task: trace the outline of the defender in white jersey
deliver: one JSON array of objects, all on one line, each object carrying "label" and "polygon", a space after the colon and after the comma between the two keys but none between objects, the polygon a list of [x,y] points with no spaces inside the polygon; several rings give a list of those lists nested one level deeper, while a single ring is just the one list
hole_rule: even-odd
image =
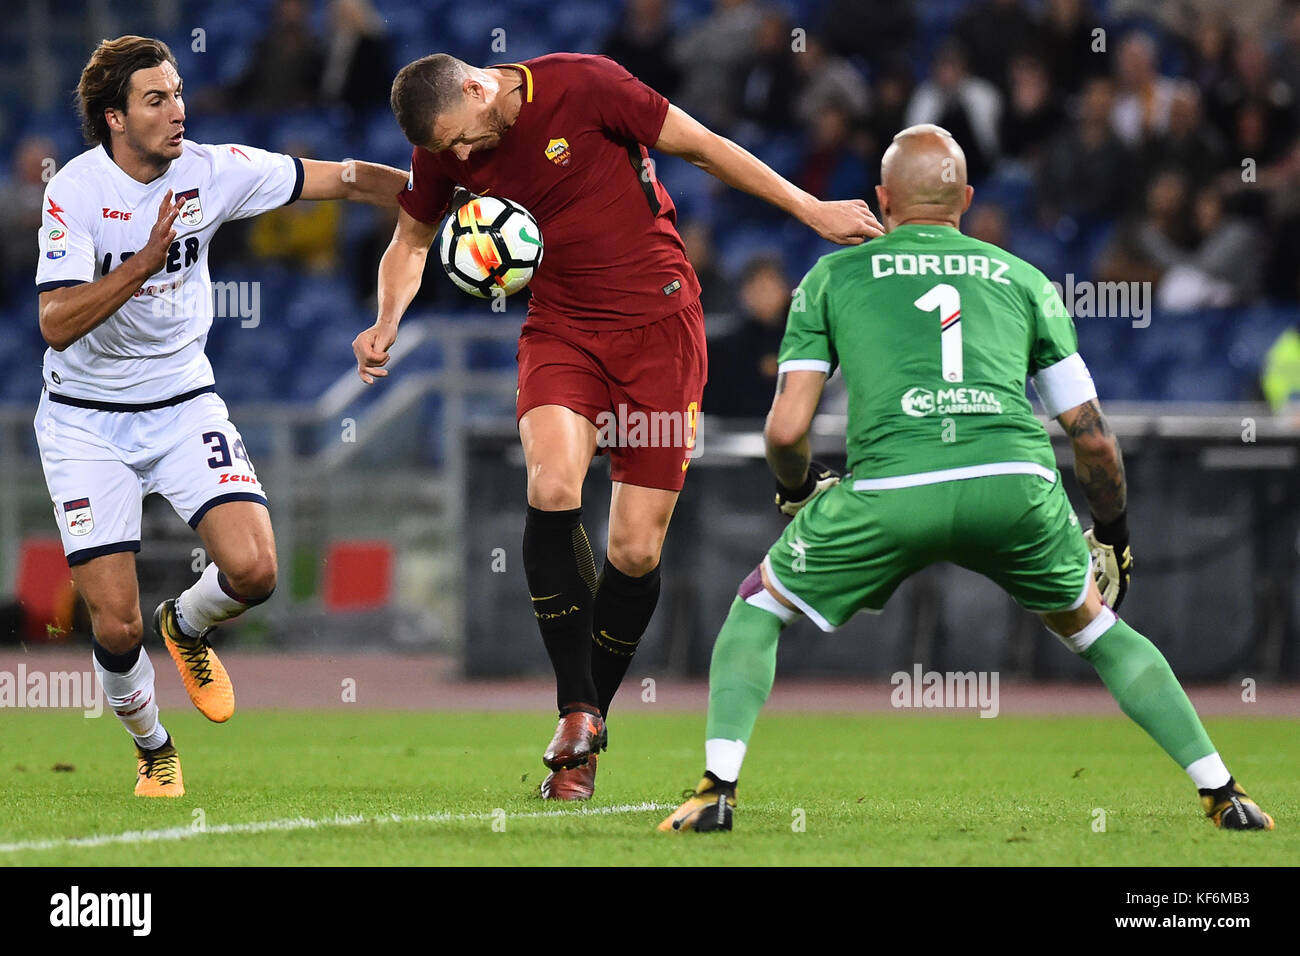
[{"label": "defender in white jersey", "polygon": [[35,422],[44,470],[74,582],[91,612],[95,669],[110,703],[137,744],[137,795],[180,796],[184,790],[176,748],[158,718],[151,664],[144,650],[134,554],[140,549],[141,500],[151,492],[163,495],[203,540],[210,562],[196,584],[155,611],[153,627],[174,660],[192,701],[208,718],[221,723],[234,713],[232,682],[206,640],[214,625],[268,599],[276,584],[275,549],[263,488],[216,387],[204,346],[214,316],[207,248],[219,225],[303,199],[348,199],[392,207],[408,174],[376,164],[312,162],[243,145],[200,145],[184,139],[182,83],[167,45],[153,39],[126,36],[100,43],[83,71],[77,92],[84,134],[95,147],[72,160],[51,179],[45,194],[37,276],[41,332],[49,345],[43,368],[44,389]]}]

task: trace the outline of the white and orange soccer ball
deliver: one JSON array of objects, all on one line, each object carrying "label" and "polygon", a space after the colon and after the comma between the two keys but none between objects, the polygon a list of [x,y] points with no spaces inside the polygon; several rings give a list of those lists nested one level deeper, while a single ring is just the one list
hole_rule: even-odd
[{"label": "white and orange soccer ball", "polygon": [[441,263],[452,282],[467,293],[483,298],[514,294],[528,284],[542,260],[543,249],[541,233],[535,218],[521,205],[505,198],[485,196],[472,198],[461,205],[447,219],[441,234]]}]

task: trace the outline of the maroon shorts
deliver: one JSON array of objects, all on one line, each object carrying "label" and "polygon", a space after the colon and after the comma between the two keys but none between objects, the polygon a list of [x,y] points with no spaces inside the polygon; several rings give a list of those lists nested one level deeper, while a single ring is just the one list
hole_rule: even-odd
[{"label": "maroon shorts", "polygon": [[611,455],[611,480],[680,492],[690,460],[696,453],[696,438],[703,389],[707,378],[707,355],[703,311],[698,299],[680,311],[640,327],[591,332],[558,323],[525,324],[519,341],[517,419],[533,408],[550,404],[567,407],[591,421],[598,431],[598,453]]}]

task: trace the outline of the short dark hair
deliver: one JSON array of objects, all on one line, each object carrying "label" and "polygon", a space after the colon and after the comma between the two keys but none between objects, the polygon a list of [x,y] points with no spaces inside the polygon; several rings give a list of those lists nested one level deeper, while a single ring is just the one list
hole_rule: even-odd
[{"label": "short dark hair", "polygon": [[177,61],[167,45],[160,40],[130,35],[100,42],[81,73],[76,96],[85,142],[90,145],[110,143],[111,132],[104,114],[107,109],[126,111],[132,74],[138,70],[156,67],[166,62],[177,68]]},{"label": "short dark hair", "polygon": [[427,56],[406,65],[396,76],[391,89],[390,106],[401,129],[411,145],[427,147],[432,142],[434,124],[439,115],[459,105],[463,97],[463,82],[470,72],[466,63],[448,54],[440,53]]}]

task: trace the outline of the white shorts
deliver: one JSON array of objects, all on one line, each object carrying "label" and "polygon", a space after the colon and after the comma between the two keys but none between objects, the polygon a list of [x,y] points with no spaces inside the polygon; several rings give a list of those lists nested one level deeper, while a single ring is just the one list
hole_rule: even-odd
[{"label": "white shorts", "polygon": [[177,403],[157,409],[126,411],[79,407],[54,401],[43,392],[34,423],[46,480],[69,566],[106,554],[140,550],[142,500],[151,493],[160,493],[193,528],[213,506],[232,501],[266,502],[265,494],[223,400],[211,390]]}]

